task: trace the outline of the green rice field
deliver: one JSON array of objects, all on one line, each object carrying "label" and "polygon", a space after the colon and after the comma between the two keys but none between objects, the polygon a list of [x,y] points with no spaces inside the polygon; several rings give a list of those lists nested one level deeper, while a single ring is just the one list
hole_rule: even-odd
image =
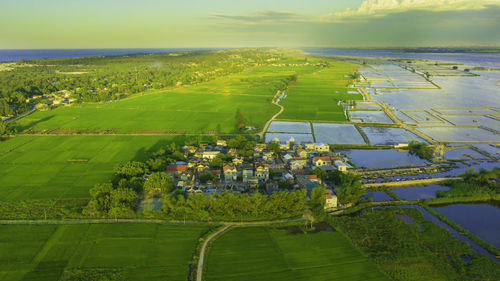
[{"label": "green rice field", "polygon": [[[2,225],[0,233],[0,279],[5,281],[24,280],[50,281],[55,280],[187,280],[189,272],[189,267],[199,238],[211,228],[207,225],[123,224],[46,224],[44,225]],[[108,279],[103,277],[114,276]]]},{"label": "green rice field", "polygon": [[286,108],[278,119],[305,120],[340,121],[347,121],[343,111],[343,107],[338,105],[339,100],[362,100],[361,94],[347,94],[348,90],[352,91],[352,88],[347,88],[350,80],[344,76],[351,74],[356,69],[355,65],[345,63],[337,61],[332,61],[329,68],[323,68],[312,73],[300,75],[297,82],[291,85],[286,94],[288,95],[279,103]]},{"label": "green rice field", "polygon": [[174,140],[172,136],[129,136],[103,135],[101,136],[18,136],[9,140],[0,142],[0,200],[32,200],[85,199],[89,198],[89,191],[94,185],[111,179],[113,169],[116,164],[134,160],[146,160],[148,155]]},{"label": "green rice field", "polygon": [[338,232],[323,232],[303,234],[295,234],[284,228],[264,227],[239,227],[228,231],[214,241],[209,251],[205,276],[205,280],[240,280],[329,280],[388,280],[379,270],[378,268],[359,252]]}]

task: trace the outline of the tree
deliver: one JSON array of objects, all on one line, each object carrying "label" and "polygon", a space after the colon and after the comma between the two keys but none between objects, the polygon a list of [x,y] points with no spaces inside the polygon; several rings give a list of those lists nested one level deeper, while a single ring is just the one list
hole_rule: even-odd
[{"label": "tree", "polygon": [[217,176],[209,172],[207,172],[202,174],[199,177],[200,182],[203,183],[203,184],[208,182],[209,181],[215,181],[216,177]]},{"label": "tree", "polygon": [[322,179],[326,179],[327,177],[327,172],[324,170],[317,168],[315,168],[312,172],[312,174],[316,175],[318,178]]},{"label": "tree", "polygon": [[160,195],[164,193],[168,193],[172,191],[173,187],[171,178],[167,173],[163,172],[158,172],[160,173],[154,173],[150,175],[144,184],[144,192],[153,194],[155,196]]},{"label": "tree", "polygon": [[115,173],[120,176],[125,177],[132,177],[141,176],[148,172],[148,169],[145,163],[133,161],[121,165],[117,165],[115,168]]},{"label": "tree", "polygon": [[15,130],[11,128],[11,127],[8,123],[1,121],[0,122],[0,136],[14,134],[15,132]]},{"label": "tree", "polygon": [[166,163],[165,159],[159,158],[150,158],[147,162],[148,165],[150,170],[155,171],[159,171],[165,168],[166,164]]},{"label": "tree", "polygon": [[92,216],[98,216],[108,212],[110,208],[111,204],[111,200],[110,196],[113,189],[112,183],[105,183],[103,184],[96,184],[90,191],[91,199],[88,204],[84,210],[84,214]]},{"label": "tree", "polygon": [[413,154],[418,156],[419,158],[431,161],[433,158],[433,153],[431,149],[426,143],[413,140],[409,142],[408,146],[410,154]]},{"label": "tree", "polygon": [[212,167],[221,168],[224,166],[224,162],[220,156],[219,158],[217,154],[217,157],[213,158],[211,162],[211,165]]},{"label": "tree", "polygon": [[327,191],[325,188],[321,187],[316,187],[311,190],[311,196],[310,203],[312,211],[313,216],[317,219],[320,220],[324,218],[325,213],[324,208],[326,201],[325,195]]},{"label": "tree", "polygon": [[281,149],[280,145],[279,144],[275,142],[272,142],[267,145],[267,149],[275,153],[275,154],[279,154]]}]

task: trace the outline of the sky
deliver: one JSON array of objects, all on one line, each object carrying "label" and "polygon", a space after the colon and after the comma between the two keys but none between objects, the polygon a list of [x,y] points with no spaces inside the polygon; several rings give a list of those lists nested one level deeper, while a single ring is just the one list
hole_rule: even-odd
[{"label": "sky", "polygon": [[444,47],[480,46],[500,47],[500,0],[250,0],[246,1],[236,0],[0,0],[0,49],[79,48],[133,48],[246,47]]}]

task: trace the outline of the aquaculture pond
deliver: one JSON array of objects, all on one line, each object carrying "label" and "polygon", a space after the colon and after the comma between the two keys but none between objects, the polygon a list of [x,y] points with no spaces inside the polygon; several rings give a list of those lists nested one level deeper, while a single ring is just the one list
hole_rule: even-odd
[{"label": "aquaculture pond", "polygon": [[436,184],[427,184],[429,185],[411,186],[404,186],[393,188],[393,192],[403,199],[408,200],[425,199],[436,198],[436,191],[441,190],[447,190],[450,188],[448,187]]},{"label": "aquaculture pond", "polygon": [[421,159],[417,156],[411,154],[407,152],[402,152],[392,149],[378,149],[374,150],[366,149],[344,149],[340,150],[335,150],[344,154],[351,159],[349,160],[358,167],[367,168],[392,168],[404,166],[421,166],[427,163],[427,161]]},{"label": "aquaculture pond", "polygon": [[498,248],[500,248],[500,202],[495,204],[489,204],[485,203],[481,204],[454,204],[443,206],[433,207],[435,210],[442,214],[485,241]]},{"label": "aquaculture pond", "polygon": [[391,201],[393,198],[383,191],[367,191],[363,198],[371,198],[376,202],[387,201]]}]

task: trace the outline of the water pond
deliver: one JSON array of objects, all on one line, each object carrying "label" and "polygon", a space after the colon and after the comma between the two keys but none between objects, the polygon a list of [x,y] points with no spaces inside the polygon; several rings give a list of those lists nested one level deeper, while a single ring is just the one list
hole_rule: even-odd
[{"label": "water pond", "polygon": [[358,167],[369,168],[392,168],[404,166],[421,166],[427,163],[427,161],[421,159],[417,156],[410,154],[407,152],[400,152],[393,149],[379,149],[375,150],[363,149],[344,149],[340,150],[335,150],[344,154],[351,159],[349,160]]},{"label": "water pond", "polygon": [[480,238],[489,243],[497,248],[500,248],[500,204],[495,205],[483,203],[484,204],[454,204],[443,206],[433,207],[436,211],[444,215],[461,226]]},{"label": "water pond", "polygon": [[427,199],[436,198],[436,191],[441,190],[447,190],[450,188],[448,187],[436,184],[427,184],[429,185],[411,186],[404,186],[393,188],[393,192],[403,199],[408,200]]}]

